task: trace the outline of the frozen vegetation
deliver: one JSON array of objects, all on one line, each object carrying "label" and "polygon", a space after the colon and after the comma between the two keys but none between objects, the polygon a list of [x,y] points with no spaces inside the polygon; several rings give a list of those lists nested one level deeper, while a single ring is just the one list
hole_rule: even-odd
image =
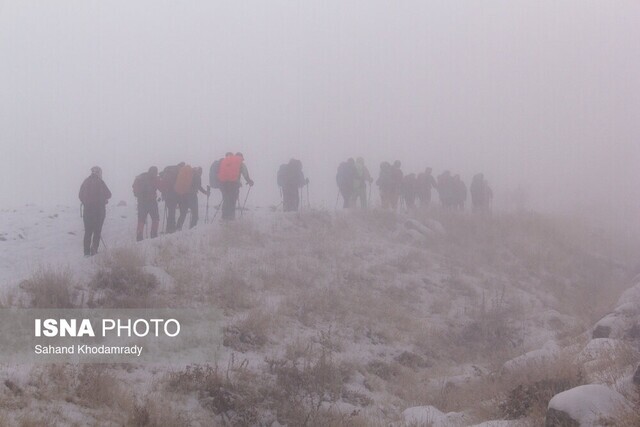
[{"label": "frozen vegetation", "polygon": [[0,212],[0,265],[3,307],[165,307],[220,311],[223,315],[224,343],[208,364],[175,366],[115,365],[3,365],[0,389],[0,425],[37,426],[43,425],[188,426],[232,425],[435,426],[640,425],[638,413],[640,322],[640,278],[633,278],[628,255],[637,246],[572,220],[527,213],[472,215],[435,210],[405,215],[376,210],[345,212],[308,211],[293,215],[256,208],[234,223],[202,224],[194,229],[133,244],[135,215],[132,206],[110,207],[103,234],[108,247],[92,258],[82,258],[82,223],[76,209],[26,207]]}]

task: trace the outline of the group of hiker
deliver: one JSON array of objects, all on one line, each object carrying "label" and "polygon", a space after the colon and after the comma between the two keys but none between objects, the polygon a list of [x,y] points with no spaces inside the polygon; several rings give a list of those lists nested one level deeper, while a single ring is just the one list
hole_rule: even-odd
[{"label": "group of hiker", "polygon": [[[397,210],[401,202],[407,210],[417,209],[416,201],[420,202],[420,207],[427,208],[431,202],[433,189],[437,191],[442,206],[448,209],[464,210],[468,192],[465,184],[459,175],[451,175],[450,171],[445,171],[436,178],[432,175],[432,168],[428,167],[422,172],[417,174],[413,173],[403,174],[400,161],[396,160],[393,164],[386,162],[381,162],[379,176],[376,182],[378,186],[383,209]],[[470,190],[474,212],[488,209],[494,196],[483,174],[475,174]]]},{"label": "group of hiker", "polygon": [[[155,165],[135,177],[132,187],[137,201],[137,216],[136,241],[143,240],[148,217],[152,220],[148,236],[154,239],[158,235],[160,223],[159,201],[164,201],[165,233],[173,233],[182,229],[188,213],[190,217],[189,228],[195,227],[199,220],[199,192],[207,196],[207,217],[208,213],[208,200],[212,188],[221,190],[222,200],[213,219],[220,211],[222,220],[231,220],[235,218],[243,177],[250,190],[254,183],[250,177],[242,153],[227,152],[224,157],[213,162],[209,169],[209,183],[205,189],[202,183],[203,168],[182,163],[165,167],[161,172]],[[431,202],[433,189],[437,191],[442,206],[447,209],[463,210],[470,192],[473,211],[481,211],[489,209],[493,196],[492,191],[482,173],[474,175],[469,190],[459,175],[444,171],[435,179],[430,168],[426,168],[423,172],[403,174],[401,162],[397,160],[393,163],[381,162],[378,178],[375,182],[379,190],[382,208],[395,211],[401,206],[410,211],[417,207],[426,208]],[[102,169],[96,166],[91,169],[91,175],[82,182],[79,195],[83,210],[82,214],[85,227],[84,244],[84,255],[89,256],[96,254],[101,240],[101,232],[106,213],[106,205],[112,194],[102,179]],[[347,159],[338,166],[336,180],[339,191],[336,208],[341,194],[344,208],[368,208],[374,181],[362,157]],[[301,160],[293,159],[281,165],[277,173],[277,184],[280,189],[283,212],[299,211],[301,202],[302,189],[307,186],[307,204],[309,179],[305,177]]]},{"label": "group of hiker", "polygon": [[[366,166],[362,157],[358,157],[357,160],[350,158],[339,165],[336,177],[339,193],[343,198],[343,207],[348,208],[355,207],[359,199],[361,208],[367,208],[370,195],[371,184],[373,180]],[[369,191],[367,194],[367,184],[369,184]]]}]

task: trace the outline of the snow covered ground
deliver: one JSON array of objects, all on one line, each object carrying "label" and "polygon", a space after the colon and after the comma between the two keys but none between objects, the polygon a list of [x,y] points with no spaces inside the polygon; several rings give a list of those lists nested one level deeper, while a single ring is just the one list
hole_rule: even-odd
[{"label": "snow covered ground", "polygon": [[[109,425],[391,425],[540,425],[549,400],[557,393],[584,384],[581,354],[595,321],[624,304],[616,299],[632,284],[620,260],[603,257],[587,231],[534,214],[513,214],[482,217],[435,210],[403,216],[379,211],[329,212],[312,210],[296,214],[284,214],[268,208],[255,208],[232,224],[204,223],[204,205],[201,209],[201,225],[191,230],[135,244],[135,207],[110,205],[102,234],[107,245],[95,258],[82,257],[83,227],[79,209],[61,206],[44,208],[30,205],[0,212],[0,276],[4,305],[28,304],[32,296],[19,285],[41,267],[69,268],[76,294],[95,295],[91,284],[96,272],[127,258],[140,260],[138,267],[156,276],[163,285],[135,303],[156,307],[216,308],[224,313],[224,348],[209,366],[170,367],[154,366],[3,366],[4,386],[0,385],[0,424]],[[632,351],[627,353],[626,368],[638,363]],[[628,368],[616,372],[623,381]]]}]

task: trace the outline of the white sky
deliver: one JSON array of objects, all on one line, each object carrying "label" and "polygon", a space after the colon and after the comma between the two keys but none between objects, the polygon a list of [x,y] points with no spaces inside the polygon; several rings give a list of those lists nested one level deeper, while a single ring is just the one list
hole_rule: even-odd
[{"label": "white sky", "polygon": [[605,202],[605,212],[639,218],[640,115],[640,1],[615,1],[444,1],[402,0],[266,1],[60,0],[54,1],[0,0],[0,143],[4,159],[0,172],[0,208],[29,203],[76,204],[78,187],[93,165],[101,165],[115,200],[132,200],[131,186],[134,176],[153,165],[161,167],[183,160],[207,169],[212,160],[228,151],[242,151],[257,184],[251,198],[260,205],[280,202],[275,177],[278,166],[292,157],[300,158],[311,181],[312,200],[332,208],[336,197],[335,172],[339,162],[350,156],[364,156],[373,175],[377,177],[379,161],[401,159],[406,173],[432,166],[436,174],[447,168],[460,173],[468,183],[473,174],[483,170],[500,195],[505,189],[526,186],[538,206],[554,209],[592,209],[594,204]]}]

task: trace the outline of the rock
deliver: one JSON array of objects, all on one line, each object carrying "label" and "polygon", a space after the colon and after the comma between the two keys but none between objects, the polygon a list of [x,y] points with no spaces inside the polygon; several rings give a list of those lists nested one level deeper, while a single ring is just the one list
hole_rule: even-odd
[{"label": "rock", "polygon": [[596,339],[601,338],[607,338],[610,336],[611,332],[611,327],[609,326],[601,325],[597,325],[594,330],[592,334],[592,338]]},{"label": "rock", "polygon": [[126,201],[122,200],[118,202],[117,207],[123,207],[127,206],[127,205]]},{"label": "rock", "polygon": [[638,386],[640,387],[640,365],[639,365],[633,377],[633,383]]},{"label": "rock", "polygon": [[600,426],[603,420],[615,420],[616,415],[631,407],[626,398],[619,393],[603,385],[594,384],[576,387],[556,395],[549,401],[545,423],[545,427],[584,426]]},{"label": "rock", "polygon": [[13,394],[17,396],[21,396],[23,393],[22,389],[13,382],[12,381],[7,379],[8,380],[5,380],[4,384]]},{"label": "rock", "polygon": [[433,231],[416,220],[412,219],[408,219],[404,224],[405,228],[409,230],[414,230],[426,237],[428,237],[434,234],[434,231]]},{"label": "rock", "polygon": [[580,427],[580,423],[570,417],[567,413],[551,408],[547,411],[545,423],[545,427]]},{"label": "rock", "polygon": [[434,427],[448,427],[468,425],[465,421],[465,416],[461,413],[450,412],[445,414],[433,406],[422,406],[405,409],[402,414],[405,422],[410,425],[426,425]]}]

